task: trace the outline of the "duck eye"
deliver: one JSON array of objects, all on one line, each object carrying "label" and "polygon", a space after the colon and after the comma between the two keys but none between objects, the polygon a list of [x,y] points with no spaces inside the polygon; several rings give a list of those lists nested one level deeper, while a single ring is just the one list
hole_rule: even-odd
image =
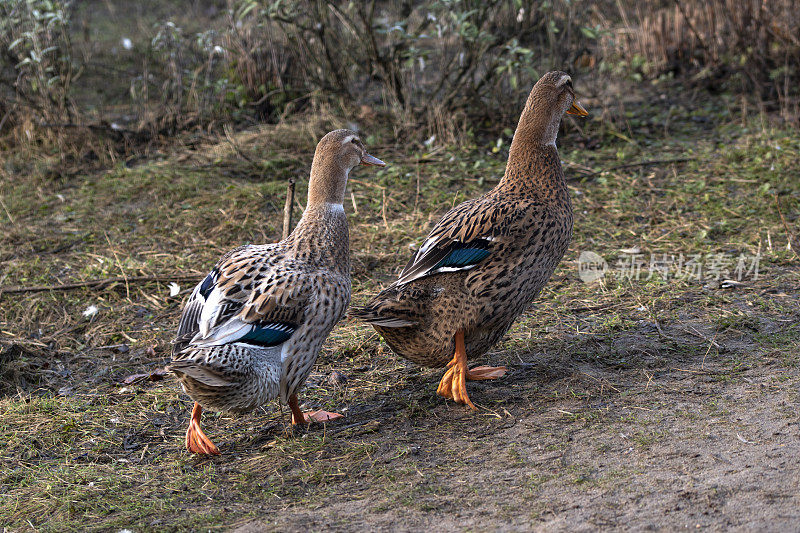
[{"label": "duck eye", "polygon": [[566,83],[567,86],[571,89],[573,89],[573,84],[571,80],[568,80]]}]

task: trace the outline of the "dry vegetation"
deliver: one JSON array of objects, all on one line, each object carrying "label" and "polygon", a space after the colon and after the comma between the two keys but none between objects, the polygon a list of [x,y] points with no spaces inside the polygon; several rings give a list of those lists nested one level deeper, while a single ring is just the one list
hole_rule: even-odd
[{"label": "dry vegetation", "polygon": [[[785,90],[784,79],[796,80],[794,65],[774,79],[737,68],[705,70],[734,63],[705,33],[748,15],[746,9],[705,19],[694,2],[654,4],[647,13],[623,2],[586,10],[581,2],[558,2],[530,24],[543,29],[517,45],[545,51],[575,41],[567,59],[544,53],[536,70],[567,61],[590,119],[566,122],[559,141],[576,213],[574,243],[548,287],[486,361],[510,366],[511,373],[495,383],[470,383],[476,415],[434,395],[440,371],[420,369],[395,356],[369,328],[345,321],[333,331],[302,396],[309,406],[343,411],[343,421],[291,432],[276,402],[245,416],[207,414],[204,425],[225,455],[210,460],[191,456],[181,448],[191,402],[162,371],[185,294],[222,252],[242,243],[279,239],[287,178],[299,178],[298,215],[314,144],[324,131],[352,123],[361,128],[371,152],[392,164],[377,172],[353,174],[348,212],[352,234],[354,298],[358,303],[391,279],[430,224],[453,204],[490,188],[502,174],[519,94],[528,90],[533,72],[520,72],[514,89],[506,71],[495,74],[505,110],[491,122],[467,112],[472,94],[459,95],[449,109],[415,110],[415,73],[399,69],[406,108],[392,95],[380,66],[365,83],[364,72],[350,71],[343,87],[328,87],[289,67],[288,54],[311,53],[265,46],[265,35],[290,44],[294,27],[273,35],[252,19],[267,3],[238,3],[229,15],[222,4],[191,4],[181,18],[155,4],[125,9],[110,1],[75,5],[70,43],[78,69],[70,80],[63,116],[47,117],[5,85],[0,107],[3,156],[0,166],[0,489],[0,526],[13,530],[189,530],[240,527],[244,530],[487,529],[729,529],[788,530],[798,523],[800,465],[797,432],[800,324],[800,139],[795,128],[797,95]],[[651,255],[729,259],[727,273],[686,280],[648,273]],[[581,251],[599,252],[613,269],[602,282],[581,282],[577,260]],[[234,62],[204,55],[195,35],[211,25]],[[191,83],[220,79],[218,67],[239,85],[237,102]],[[638,29],[682,51],[668,61],[647,40],[606,40]],[[747,270],[735,285],[737,258],[760,255],[758,280]],[[616,275],[638,258],[645,262],[639,280]],[[772,24],[758,24],[791,52],[792,41]],[[776,11],[769,20],[795,28],[794,15]],[[770,62],[778,57],[775,44],[750,60]],[[402,51],[381,45],[375,62]],[[44,121],[74,121],[74,127],[46,128]],[[508,2],[500,12],[507,24],[516,23]],[[360,24],[358,10],[334,18]],[[150,92],[130,91],[139,75]],[[409,16],[410,24],[422,24],[418,5]],[[336,33],[330,43],[349,42],[347,33]],[[223,30],[238,18],[244,22],[229,34]],[[263,98],[282,82],[287,90]],[[109,82],[111,65],[121,74]]]},{"label": "dry vegetation", "polygon": [[597,83],[610,76],[640,81],[677,78],[689,86],[741,95],[742,105],[777,113],[787,123],[798,125],[800,73],[800,19],[791,0],[694,2],[683,0],[641,3],[624,1],[436,0],[420,3],[372,1],[341,4],[316,0],[222,0],[165,4],[149,0],[132,4],[93,0],[6,0],[0,4],[0,147],[56,147],[64,160],[108,162],[149,153],[157,146],[170,145],[176,133],[221,132],[225,123],[241,126],[279,121],[295,113],[319,112],[320,107],[337,109],[337,114],[385,115],[396,131],[425,139],[434,132],[440,140],[457,140],[476,123],[513,123],[515,110],[534,81],[547,70],[563,69]]}]

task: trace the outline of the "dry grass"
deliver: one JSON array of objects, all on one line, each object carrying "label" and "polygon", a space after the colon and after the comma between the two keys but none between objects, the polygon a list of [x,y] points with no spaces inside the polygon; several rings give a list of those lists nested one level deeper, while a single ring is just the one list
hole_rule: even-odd
[{"label": "dry grass", "polygon": [[[662,514],[682,504],[697,524],[747,527],[755,509],[778,525],[795,503],[788,484],[798,469],[786,424],[794,423],[799,377],[796,354],[800,264],[787,244],[800,212],[800,144],[794,132],[771,127],[752,116],[741,125],[736,99],[689,99],[667,91],[666,101],[635,87],[624,100],[601,94],[584,102],[597,118],[581,125],[583,136],[569,126],[559,142],[574,202],[576,229],[572,248],[540,298],[486,361],[511,366],[511,375],[496,383],[470,383],[471,396],[481,409],[475,415],[434,395],[440,371],[417,368],[394,356],[372,330],[351,322],[340,323],[329,339],[302,396],[309,406],[343,411],[343,422],[289,432],[277,403],[243,416],[207,414],[204,425],[225,454],[216,460],[191,457],[180,446],[190,403],[171,378],[158,379],[189,283],[180,282],[182,294],[171,298],[166,282],[121,282],[93,289],[1,295],[0,338],[0,522],[16,530],[114,529],[181,530],[259,522],[264,529],[425,527],[435,520],[448,528],[573,528],[588,524],[611,526],[621,517],[633,527],[681,525],[684,517]],[[202,275],[223,251],[244,242],[271,242],[279,237],[286,178],[298,175],[300,200],[316,138],[339,124],[331,118],[260,128],[173,150],[153,159],[53,182],[22,156],[5,161],[0,189],[6,231],[0,238],[0,286],[57,284],[113,277]],[[360,302],[391,278],[435,218],[455,203],[489,189],[501,174],[510,138],[479,140],[453,147],[396,142],[388,128],[365,124],[369,150],[392,164],[378,172],[353,174],[348,212],[352,233],[354,300]],[[579,251],[594,250],[614,265],[635,245],[645,253],[732,254],[762,252],[761,279],[726,289],[713,280],[609,279],[589,285],[578,280],[576,264]],[[744,464],[769,465],[771,456],[784,461],[782,470],[758,470],[759,479],[727,477],[727,471],[746,472]],[[655,160],[681,160],[673,164],[627,165]],[[658,516],[635,512],[641,501]],[[95,316],[82,316],[89,305],[99,308]],[[687,464],[702,477],[689,479]]]}]

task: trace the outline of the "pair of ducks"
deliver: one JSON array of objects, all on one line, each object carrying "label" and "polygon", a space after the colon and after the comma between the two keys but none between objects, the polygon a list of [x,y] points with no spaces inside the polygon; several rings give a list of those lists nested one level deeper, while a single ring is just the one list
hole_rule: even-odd
[{"label": "pair of ducks", "polygon": [[[495,188],[479,198],[463,202],[444,215],[394,282],[361,308],[352,309],[351,315],[372,325],[381,334],[394,352],[423,366],[448,367],[437,390],[440,395],[476,409],[466,393],[466,380],[494,379],[506,373],[506,367],[467,367],[468,358],[478,358],[498,342],[546,283],[568,247],[573,223],[571,205],[555,143],[560,122],[564,114],[588,115],[576,101],[570,76],[563,72],[549,72],[537,82],[530,93],[515,132],[504,177]],[[348,308],[351,293],[348,225],[342,205],[349,172],[359,164],[385,166],[382,161],[368,154],[356,133],[340,129],[326,134],[317,146],[311,170],[306,211],[290,237],[276,244],[243,246],[226,253],[191,294],[181,318],[169,367],[195,402],[186,438],[186,449],[201,454],[221,453],[200,428],[202,407],[220,411],[247,412],[277,397],[290,406],[293,424],[331,420],[342,415],[322,411],[303,413],[296,394],[309,375],[324,340]]]}]

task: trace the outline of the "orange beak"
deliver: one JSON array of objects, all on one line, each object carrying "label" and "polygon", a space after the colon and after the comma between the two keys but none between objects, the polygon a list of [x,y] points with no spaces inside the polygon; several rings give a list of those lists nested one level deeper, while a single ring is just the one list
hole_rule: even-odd
[{"label": "orange beak", "polygon": [[378,166],[382,167],[386,166],[386,163],[375,157],[367,153],[365,153],[361,160],[361,164],[365,165]]},{"label": "orange beak", "polygon": [[570,108],[565,112],[568,114],[580,116],[588,116],[588,112],[580,105],[576,99],[574,99]]}]

